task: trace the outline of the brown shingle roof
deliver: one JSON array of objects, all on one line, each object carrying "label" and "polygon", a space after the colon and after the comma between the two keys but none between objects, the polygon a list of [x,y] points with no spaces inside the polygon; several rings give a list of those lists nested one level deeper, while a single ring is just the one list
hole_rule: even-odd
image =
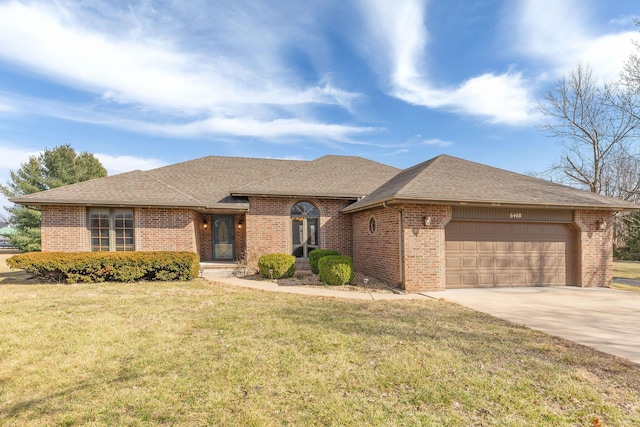
[{"label": "brown shingle roof", "polygon": [[313,161],[303,163],[292,169],[277,174],[243,187],[235,189],[230,193],[235,196],[266,195],[306,197],[358,199],[367,195],[401,171],[396,168],[359,157],[327,155]]},{"label": "brown shingle roof", "polygon": [[344,212],[352,212],[380,205],[384,202],[390,203],[408,201],[451,204],[504,205],[520,205],[574,208],[597,208],[613,210],[639,209],[640,206],[617,199],[610,198],[543,180],[445,155],[441,155],[403,171],[361,200],[343,209]]},{"label": "brown shingle roof", "polygon": [[576,208],[597,208],[615,210],[638,209],[636,205],[519,174],[443,155],[403,171],[359,157],[337,156],[325,156],[313,161],[281,160],[211,156],[172,165],[144,172],[135,171],[89,181],[10,199],[12,202],[29,205],[66,204],[79,205],[128,206],[164,206],[208,209],[249,209],[245,195],[263,195],[356,199],[367,196],[342,210],[347,213],[387,203],[412,201],[416,202],[491,205],[519,205]]},{"label": "brown shingle roof", "polygon": [[166,206],[204,208],[222,208],[249,209],[246,199],[235,199],[229,196],[231,189],[243,186],[255,181],[299,166],[309,162],[301,161],[209,156],[201,158],[143,172],[135,171],[83,182],[11,199],[12,202],[29,205],[56,204],[123,206]]}]

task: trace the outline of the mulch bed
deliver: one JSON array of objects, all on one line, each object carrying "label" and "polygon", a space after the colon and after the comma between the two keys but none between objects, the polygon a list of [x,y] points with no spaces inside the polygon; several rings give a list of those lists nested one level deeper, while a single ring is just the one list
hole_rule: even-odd
[{"label": "mulch bed", "polygon": [[[318,276],[313,274],[310,270],[300,270],[295,273],[293,277],[282,279],[272,280],[280,286],[305,286],[327,288],[338,290],[364,292],[391,293],[405,293],[402,290],[383,281],[373,278],[365,276],[360,273],[355,273],[355,277],[350,285],[334,286],[327,285],[318,279]],[[264,279],[258,274],[243,277],[246,279],[262,281],[269,279]],[[365,286],[365,278],[368,279]]]}]

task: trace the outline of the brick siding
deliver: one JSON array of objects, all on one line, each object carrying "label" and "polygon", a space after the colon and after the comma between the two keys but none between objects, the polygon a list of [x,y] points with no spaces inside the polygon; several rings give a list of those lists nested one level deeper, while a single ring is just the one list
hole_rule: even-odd
[{"label": "brick siding", "polygon": [[[251,268],[256,268],[258,257],[269,252],[292,253],[290,209],[296,203],[303,200],[313,203],[320,212],[319,246],[353,256],[356,271],[403,287],[410,292],[444,290],[446,281],[445,248],[445,228],[451,217],[451,206],[406,204],[398,207],[402,212],[402,238],[404,259],[400,261],[399,212],[389,208],[377,208],[345,216],[338,211],[345,205],[345,201],[263,197],[250,197],[250,212],[235,215],[236,257],[240,259],[245,251]],[[211,217],[187,209],[167,208],[135,208],[135,248],[142,251],[163,250],[191,251],[200,253],[202,260],[212,260]],[[613,281],[613,214],[609,212],[579,210],[574,212],[574,225],[576,232],[577,285],[586,287],[607,286]],[[42,206],[42,251],[89,251],[90,246],[86,207]],[[369,230],[370,218],[375,218],[376,229],[373,235]],[[205,230],[203,226],[205,217],[210,226]],[[601,229],[598,222],[603,222],[607,225]],[[430,218],[429,225],[425,224],[425,218]]]},{"label": "brick siding", "polygon": [[320,216],[319,225],[319,247],[337,250],[342,254],[352,256],[352,237],[351,218],[347,215],[342,214],[338,211],[347,204],[343,200],[325,200],[289,198],[261,197],[249,197],[250,208],[246,216],[246,242],[247,260],[251,269],[257,269],[257,263],[260,256],[269,253],[292,253],[292,236],[290,212],[292,207],[300,201],[306,201],[312,203],[319,211]]},{"label": "brick siding", "polygon": [[424,291],[437,291],[445,289],[446,277],[446,267],[445,263],[446,257],[445,228],[452,216],[451,206],[441,205],[414,205],[401,205],[403,213],[404,270],[404,286],[405,290],[412,293]]},{"label": "brick siding", "polygon": [[89,234],[87,227],[87,215],[85,207],[53,206],[43,206],[41,209],[41,224],[42,252],[73,252],[88,251],[90,247]]},{"label": "brick siding", "polygon": [[[578,242],[579,270],[578,274],[579,280],[578,285],[584,287],[598,287],[609,286],[613,279],[613,213],[600,211],[575,211],[574,222],[578,229]],[[604,222],[604,229],[598,224]]]},{"label": "brick siding", "polygon": [[136,208],[134,212],[135,228],[135,244],[136,250],[145,251],[185,251],[198,252],[198,245],[196,233],[196,225],[198,221],[197,213],[189,210],[170,208]]},{"label": "brick siding", "polygon": [[[391,209],[379,208],[353,214],[353,247],[354,269],[362,274],[382,280],[392,285],[401,285],[400,268],[399,235],[399,213]],[[375,232],[371,234],[370,227],[371,218],[375,221]]]},{"label": "brick siding", "polygon": [[[390,208],[379,208],[354,214],[353,218],[354,240],[354,267],[357,271],[395,285],[400,285],[409,292],[444,290],[446,273],[445,268],[445,227],[451,218],[451,210],[450,206],[412,205],[407,204]],[[403,261],[400,260],[399,212],[394,209],[402,210],[402,223]],[[372,217],[376,222],[376,231],[372,234],[369,229],[369,224]],[[430,218],[429,224],[425,225],[425,218]],[[400,271],[402,263],[402,279]]]}]

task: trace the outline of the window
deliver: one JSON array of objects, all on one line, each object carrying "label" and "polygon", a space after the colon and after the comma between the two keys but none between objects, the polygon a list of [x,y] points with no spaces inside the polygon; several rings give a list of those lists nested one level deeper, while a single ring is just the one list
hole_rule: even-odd
[{"label": "window", "polygon": [[292,254],[298,258],[308,258],[308,253],[312,250],[318,248],[319,244],[318,233],[319,213],[316,207],[312,204],[308,202],[298,202],[291,210],[292,232]]},{"label": "window", "polygon": [[371,217],[369,221],[369,230],[370,234],[375,234],[376,230],[376,219],[373,217]]},{"label": "window", "polygon": [[91,251],[131,251],[135,250],[134,243],[134,224],[133,209],[113,209],[101,208],[89,210],[89,225],[91,244]]}]

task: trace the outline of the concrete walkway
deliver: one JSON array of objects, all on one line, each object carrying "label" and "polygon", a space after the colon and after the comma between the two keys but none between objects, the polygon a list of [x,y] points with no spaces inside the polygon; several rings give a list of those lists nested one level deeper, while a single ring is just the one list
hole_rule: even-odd
[{"label": "concrete walkway", "polygon": [[484,312],[499,318],[594,348],[600,351],[629,359],[640,364],[640,293],[603,288],[545,287],[543,288],[506,288],[450,290],[425,294],[432,297],[457,303],[478,311]]},{"label": "concrete walkway", "polygon": [[365,292],[345,291],[307,286],[281,286],[274,282],[267,281],[251,280],[225,275],[221,275],[204,270],[203,277],[208,280],[231,285],[245,287],[267,291],[315,296],[319,296],[335,298],[342,298],[360,300],[426,300],[429,298],[419,294],[403,294],[372,292]]}]

